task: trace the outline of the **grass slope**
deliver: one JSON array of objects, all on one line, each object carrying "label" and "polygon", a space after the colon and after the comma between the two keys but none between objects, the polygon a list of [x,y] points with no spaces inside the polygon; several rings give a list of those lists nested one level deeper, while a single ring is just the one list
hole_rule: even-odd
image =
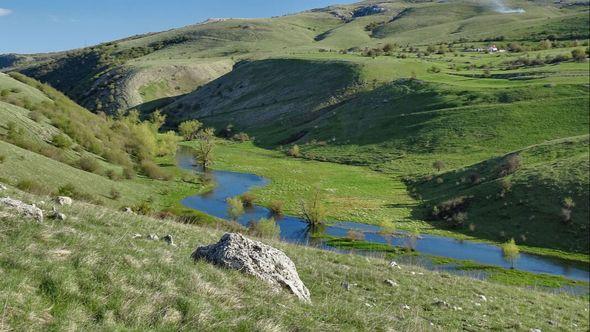
[{"label": "grass slope", "polygon": [[[568,138],[537,145],[516,151],[522,157],[522,166],[515,172],[506,176],[498,175],[500,167],[505,163],[506,157],[493,158],[460,170],[448,172],[409,185],[417,195],[421,196],[427,209],[418,218],[429,219],[432,207],[442,202],[458,197],[470,197],[468,208],[464,211],[469,214],[464,226],[454,230],[474,236],[502,241],[512,238],[516,239],[517,243],[541,247],[549,247],[568,251],[588,254],[589,241],[588,188],[590,184],[588,161],[589,157],[588,142],[588,134],[580,137]],[[562,212],[564,201],[568,197],[572,199],[575,205],[571,214],[571,223],[564,225]],[[433,224],[444,228],[445,221],[432,221]]]},{"label": "grass slope", "polygon": [[[555,40],[588,39],[588,2],[562,1],[556,4],[543,1],[511,1],[510,8],[524,8],[526,13],[500,13],[488,3],[469,0],[447,2],[403,2],[393,1],[365,2],[349,5],[333,6],[275,18],[214,20],[164,32],[135,36],[78,50],[49,54],[0,56],[0,62],[7,68],[14,69],[53,85],[85,107],[111,112],[137,106],[142,102],[141,91],[153,89],[154,84],[161,84],[163,72],[165,84],[160,86],[157,96],[178,96],[224,74],[224,70],[216,70],[219,60],[233,63],[242,60],[262,59],[312,53],[322,50],[336,50],[359,49],[393,43],[412,46],[454,42],[478,42],[488,39],[498,39],[508,41],[538,41],[548,38]],[[374,4],[381,6],[385,11],[361,17],[353,17],[350,13]]]},{"label": "grass slope", "polygon": [[[56,222],[50,220],[40,223],[22,219],[1,208],[0,256],[2,317],[1,329],[37,329],[41,330],[92,329],[189,330],[365,330],[370,331],[394,328],[398,330],[461,330],[550,329],[583,330],[588,328],[587,299],[560,294],[556,295],[423,270],[417,267],[403,265],[401,270],[389,268],[385,260],[349,255],[343,255],[271,241],[264,241],[285,251],[293,260],[303,281],[311,291],[313,304],[301,303],[285,292],[272,293],[264,283],[235,271],[222,269],[204,262],[193,263],[189,256],[196,246],[217,242],[222,232],[120,213],[103,208],[75,202],[73,206],[60,208],[69,218],[65,221]],[[172,234],[178,247],[167,246],[164,242],[131,238],[135,234]],[[6,194],[37,204],[43,198],[26,195],[11,189]],[[395,280],[400,286],[392,287],[384,283],[385,278]],[[345,291],[340,284],[345,281],[353,285],[350,291]],[[52,209],[50,204],[39,204],[46,210]],[[436,301],[445,301],[448,305],[437,305]],[[482,301],[479,295],[485,295],[488,301]]]},{"label": "grass slope", "polygon": [[[140,176],[132,180],[111,180],[106,177],[84,171],[2,141],[0,141],[0,154],[6,159],[0,165],[0,177],[4,183],[15,185],[22,181],[32,181],[42,186],[42,191],[50,193],[56,193],[60,187],[70,184],[80,192],[90,196],[93,200],[114,208],[120,208],[128,206],[134,206],[142,202],[148,202],[153,210],[163,210],[175,208],[179,200],[202,189],[200,183],[192,183],[183,181],[181,171],[176,170],[174,166],[168,166],[167,170],[171,172],[178,172],[179,179],[171,181],[159,181]],[[120,198],[112,198],[113,189],[120,194]],[[170,160],[162,163],[170,165]]]},{"label": "grass slope", "polygon": [[[21,185],[35,191],[56,194],[61,186],[71,185],[88,200],[105,204],[112,207],[134,206],[147,201],[153,210],[173,209],[178,207],[178,200],[203,188],[197,178],[177,169],[171,157],[160,157],[157,161],[167,173],[172,174],[171,181],[152,180],[144,176],[136,176],[132,179],[124,179],[120,177],[109,178],[106,173],[111,170],[120,175],[124,166],[99,155],[102,151],[108,158],[107,149],[116,147],[121,144],[120,134],[112,130],[111,125],[105,118],[100,117],[77,105],[54,89],[21,75],[11,76],[0,74],[0,83],[0,98],[0,155],[2,159],[0,166],[0,177],[12,185]],[[93,159],[102,169],[93,173],[84,171],[76,164],[81,157]],[[52,140],[57,134],[66,137],[71,141],[71,146],[57,147]],[[68,133],[75,134],[85,145],[78,144],[64,131],[57,127],[56,120],[61,128],[66,128]],[[10,137],[9,127],[13,123],[19,132],[17,140]],[[8,142],[16,140],[20,147]]]}]

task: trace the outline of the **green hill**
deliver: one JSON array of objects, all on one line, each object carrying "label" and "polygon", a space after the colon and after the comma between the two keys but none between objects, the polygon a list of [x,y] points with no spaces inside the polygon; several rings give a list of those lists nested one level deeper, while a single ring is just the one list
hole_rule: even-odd
[{"label": "green hill", "polygon": [[588,253],[590,232],[588,223],[589,199],[589,140],[588,135],[578,137],[556,140],[515,151],[508,155],[484,161],[465,168],[439,174],[411,183],[410,187],[412,192],[423,200],[425,208],[418,218],[428,220],[439,228],[447,227],[473,236],[503,241],[513,238],[520,243],[539,247],[552,247],[566,251]]},{"label": "green hill", "polygon": [[[41,223],[21,218],[0,206],[3,231],[0,235],[0,287],[4,313],[2,323],[5,329],[160,330],[289,330],[296,329],[329,331],[394,329],[398,330],[523,329],[588,329],[587,298],[542,292],[542,288],[520,288],[403,265],[398,269],[391,269],[385,259],[340,254],[268,240],[261,240],[284,251],[296,264],[299,275],[311,293],[312,304],[302,303],[286,292],[272,292],[264,282],[232,270],[219,268],[202,261],[194,263],[190,256],[196,247],[218,241],[223,233],[219,231],[123,213],[74,201],[73,207],[59,207],[68,218],[64,221],[47,220]],[[53,207],[46,197],[30,196],[9,188],[7,195],[35,204],[48,211]],[[177,247],[169,246],[163,241],[146,240],[147,234],[172,235]],[[341,285],[345,282],[351,285],[349,292]],[[398,286],[386,284],[387,279],[393,280]],[[535,310],[529,309],[533,302]]]},{"label": "green hill", "polygon": [[[0,177],[3,181],[31,192],[47,194],[62,194],[114,207],[133,206],[149,201],[155,211],[175,207],[177,198],[201,188],[199,180],[170,166],[159,167],[152,161],[170,165],[170,152],[160,151],[166,144],[161,135],[150,128],[148,123],[132,122],[127,117],[116,120],[94,114],[76,104],[54,89],[22,75],[14,73],[10,75],[0,74]],[[175,139],[171,151],[175,152]],[[150,158],[152,166],[147,168]]]},{"label": "green hill", "polygon": [[[487,40],[506,41],[538,41],[548,38],[554,40],[588,39],[588,2],[512,1],[509,7],[525,9],[525,13],[502,13],[488,3],[468,0],[454,1],[424,2],[382,1],[330,7],[269,19],[230,19],[214,20],[164,32],[141,35],[78,50],[49,54],[0,56],[1,67],[19,71],[54,86],[85,107],[109,112],[139,106],[158,98],[178,96],[191,91],[231,70],[232,64],[241,61],[315,53],[322,50],[346,50],[371,48],[390,43],[413,46],[423,46],[442,43],[475,43]],[[373,12],[367,9],[374,4],[381,10]],[[161,103],[143,105],[152,110]]]}]

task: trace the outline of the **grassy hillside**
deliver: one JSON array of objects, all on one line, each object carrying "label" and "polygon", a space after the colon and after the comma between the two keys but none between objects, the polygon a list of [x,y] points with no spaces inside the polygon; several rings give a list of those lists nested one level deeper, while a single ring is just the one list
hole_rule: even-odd
[{"label": "grassy hillside", "polygon": [[[37,193],[66,195],[114,207],[137,206],[147,202],[151,210],[169,209],[176,206],[178,199],[201,189],[201,180],[174,167],[170,153],[160,153],[156,151],[170,144],[161,138],[170,136],[156,134],[146,123],[134,122],[124,118],[118,120],[94,114],[76,104],[52,88],[18,74],[0,75],[0,177],[9,183],[25,190]],[[175,138],[172,142],[172,154],[176,150]]]},{"label": "grassy hillside", "polygon": [[240,64],[229,74],[208,84],[194,93],[184,96],[165,108],[163,112],[169,117],[171,125],[175,125],[187,119],[198,118],[220,128],[232,123],[236,126],[235,130],[245,130],[254,133],[262,126],[267,130],[279,133],[287,126],[299,125],[305,127],[311,122],[325,114],[327,108],[332,107],[338,97],[356,84],[358,80],[358,69],[353,65],[342,62],[313,62],[302,60],[264,60]]},{"label": "grassy hillside", "polygon": [[[519,41],[536,42],[548,38],[554,40],[583,40],[588,38],[588,2],[511,1],[506,7],[524,9],[525,13],[503,13],[489,3],[469,0],[447,2],[428,2],[368,1],[351,5],[333,6],[280,17],[264,19],[232,19],[214,20],[164,32],[137,36],[78,50],[51,54],[0,56],[4,68],[19,71],[53,85],[87,108],[110,112],[139,106],[152,100],[141,91],[158,89],[158,98],[178,96],[191,91],[229,71],[231,64],[239,61],[306,54],[316,54],[320,51],[359,50],[395,43],[400,45],[423,46],[442,43],[470,43],[491,40],[502,42]],[[371,5],[376,5],[381,10],[370,12]]]},{"label": "grassy hillside", "polygon": [[[590,232],[588,222],[589,182],[589,160],[588,134],[580,137],[568,138],[537,145],[515,151],[509,155],[492,159],[461,169],[427,177],[410,185],[412,191],[424,201],[425,209],[416,217],[427,220],[437,227],[446,227],[478,237],[496,239],[500,241],[514,238],[518,243],[541,247],[552,247],[566,251],[588,253]],[[458,220],[457,214],[463,214],[463,220]],[[456,202],[453,206],[448,202]],[[450,210],[442,212],[446,207]]]},{"label": "grassy hillside", "polygon": [[[588,325],[587,298],[551,294],[528,288],[524,289],[424,270],[418,267],[402,265],[402,269],[390,269],[386,260],[333,253],[266,240],[262,240],[283,250],[295,263],[301,278],[311,292],[312,304],[303,304],[284,292],[273,294],[263,282],[235,271],[221,269],[205,262],[193,262],[189,256],[197,246],[217,242],[222,232],[116,212],[103,208],[75,202],[73,206],[60,208],[69,218],[65,221],[47,220],[41,223],[23,219],[0,207],[0,218],[2,222],[0,260],[3,318],[0,325],[4,329],[85,329],[202,330],[236,329],[253,330],[377,330],[393,328],[397,330],[424,330],[499,329],[586,330]],[[172,247],[163,242],[132,238],[135,233],[143,234],[172,235],[178,247]],[[7,194],[51,210],[51,204],[39,204],[47,198],[27,195],[9,188]],[[397,288],[384,283],[386,279],[396,280]],[[348,292],[341,285],[343,281],[353,285]]]}]

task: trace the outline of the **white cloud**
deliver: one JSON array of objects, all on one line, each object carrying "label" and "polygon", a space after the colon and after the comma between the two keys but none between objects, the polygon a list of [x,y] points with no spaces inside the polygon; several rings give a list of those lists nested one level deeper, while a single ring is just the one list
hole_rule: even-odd
[{"label": "white cloud", "polygon": [[13,11],[9,9],[1,8],[0,9],[0,17],[10,15]]}]

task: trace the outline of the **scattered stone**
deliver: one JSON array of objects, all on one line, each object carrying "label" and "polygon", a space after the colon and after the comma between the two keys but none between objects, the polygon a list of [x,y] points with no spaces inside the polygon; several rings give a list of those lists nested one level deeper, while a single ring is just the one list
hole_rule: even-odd
[{"label": "scattered stone", "polygon": [[197,248],[191,256],[194,260],[203,259],[219,266],[238,270],[246,274],[252,275],[266,282],[271,285],[272,289],[277,291],[282,288],[286,288],[301,300],[306,302],[310,302],[310,295],[309,291],[300,279],[295,266],[289,257],[285,255],[282,251],[257,241],[251,240],[240,234],[232,233],[228,233],[223,235],[219,242],[211,245]]},{"label": "scattered stone", "polygon": [[388,279],[387,278],[384,282],[390,286],[392,287],[396,287],[399,286],[398,283],[395,282],[395,281]]},{"label": "scattered stone", "polygon": [[346,291],[350,291],[351,289],[351,284],[345,281],[341,283],[341,285]]},{"label": "scattered stone", "polygon": [[174,246],[176,246],[171,235],[167,234],[169,235],[165,235],[162,239],[164,241],[169,245]]},{"label": "scattered stone", "polygon": [[60,205],[72,205],[73,201],[72,198],[65,196],[58,196],[56,199],[56,203]]},{"label": "scattered stone", "polygon": [[135,239],[141,238],[144,237],[140,234],[137,233],[132,236],[134,240]]},{"label": "scattered stone", "polygon": [[542,330],[537,328],[532,328],[528,331],[533,332],[542,332]]},{"label": "scattered stone", "polygon": [[19,213],[23,215],[37,220],[38,221],[43,221],[43,211],[34,205],[30,205],[18,200],[12,199],[9,196],[4,198],[0,198],[0,204],[1,204],[11,209],[15,210]]},{"label": "scattered stone", "polygon": [[125,207],[123,210],[123,212],[128,213],[133,213],[133,210],[129,207]]},{"label": "scattered stone", "polygon": [[156,241],[160,239],[159,238],[156,234],[149,234],[147,237],[148,240]]},{"label": "scattered stone", "polygon": [[453,310],[458,311],[462,311],[463,309],[462,308],[457,306],[453,306]]},{"label": "scattered stone", "polygon": [[474,305],[477,306],[481,306],[481,303],[477,302],[475,302]]},{"label": "scattered stone", "polygon": [[450,304],[448,302],[441,300],[435,299],[435,302],[432,304],[440,307],[450,307]]},{"label": "scattered stone", "polygon": [[52,210],[51,218],[62,221],[66,220],[66,218],[65,214],[61,213],[60,213],[54,206]]},{"label": "scattered stone", "polygon": [[480,294],[476,296],[484,302],[487,302],[487,299],[485,295]]},{"label": "scattered stone", "polygon": [[411,308],[407,305],[404,304],[402,307],[404,310],[410,310]]},{"label": "scattered stone", "polygon": [[389,267],[392,268],[396,268],[401,269],[401,268],[397,262],[393,261],[392,260],[389,264]]},{"label": "scattered stone", "polygon": [[0,185],[0,191],[3,191],[8,189],[5,185],[1,184]]}]

